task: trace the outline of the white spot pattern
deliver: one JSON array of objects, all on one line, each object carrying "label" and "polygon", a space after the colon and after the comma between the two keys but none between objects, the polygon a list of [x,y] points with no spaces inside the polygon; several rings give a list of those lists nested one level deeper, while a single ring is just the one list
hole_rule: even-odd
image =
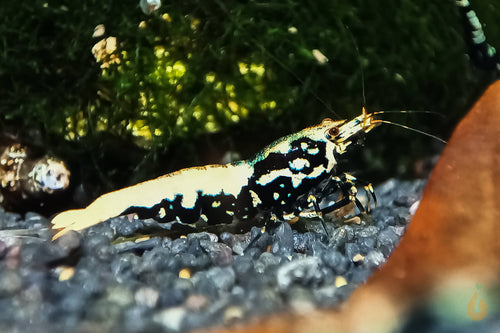
[{"label": "white spot pattern", "polygon": [[310,162],[306,159],[302,158],[297,158],[292,161],[289,162],[289,166],[291,169],[299,171],[305,168],[310,166]]},{"label": "white spot pattern", "polygon": [[258,205],[262,203],[262,202],[257,194],[252,190],[249,191],[249,192],[252,198],[252,203],[253,207],[257,207]]},{"label": "white spot pattern", "polygon": [[311,155],[315,155],[319,153],[319,148],[315,147],[313,148],[311,148],[307,150],[307,153]]}]

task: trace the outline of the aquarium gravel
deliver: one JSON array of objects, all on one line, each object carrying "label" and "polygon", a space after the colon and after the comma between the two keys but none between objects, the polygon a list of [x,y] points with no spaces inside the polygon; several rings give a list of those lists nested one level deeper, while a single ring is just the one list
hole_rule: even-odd
[{"label": "aquarium gravel", "polygon": [[262,234],[261,229],[256,227],[246,234],[223,233],[219,235],[207,232],[193,233],[176,238],[160,237],[135,237],[136,233],[151,224],[150,220],[130,220],[125,217],[114,218],[80,233],[71,232],[52,242],[48,219],[30,212],[23,217],[17,214],[0,211],[0,314],[0,332],[180,332],[240,322],[259,316],[286,310],[300,312],[339,305],[378,268],[385,262],[404,234],[411,216],[410,209],[420,198],[425,182],[420,180],[409,182],[390,180],[374,188],[378,198],[378,206],[367,219],[327,223],[328,235],[318,221],[309,222],[309,231],[302,231],[299,223],[293,226],[283,223],[273,230]]}]

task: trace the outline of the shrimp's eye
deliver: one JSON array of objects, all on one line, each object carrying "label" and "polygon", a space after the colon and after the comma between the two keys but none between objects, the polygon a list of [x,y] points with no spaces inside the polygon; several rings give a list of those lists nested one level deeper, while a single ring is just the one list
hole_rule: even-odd
[{"label": "shrimp's eye", "polygon": [[340,133],[340,129],[337,127],[333,127],[329,129],[328,130],[328,134],[330,137],[334,137],[338,135]]}]

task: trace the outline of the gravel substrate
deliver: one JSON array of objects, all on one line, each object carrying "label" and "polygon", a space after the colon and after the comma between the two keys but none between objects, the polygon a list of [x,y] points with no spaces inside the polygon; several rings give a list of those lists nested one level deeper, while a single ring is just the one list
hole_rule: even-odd
[{"label": "gravel substrate", "polygon": [[176,239],[156,237],[126,240],[152,222],[137,220],[129,222],[127,218],[116,218],[88,229],[82,234],[71,232],[52,243],[48,220],[30,212],[23,218],[17,214],[0,212],[0,259],[0,332],[88,332],[178,332],[247,320],[252,317],[289,309],[302,312],[319,307],[330,307],[339,305],[385,261],[397,245],[409,222],[410,208],[420,197],[424,185],[423,181],[405,182],[390,180],[375,188],[379,204],[370,217],[358,223],[328,223],[328,236],[317,221],[309,221],[309,228],[315,231],[298,231],[283,223],[270,233],[265,233],[249,247],[250,242],[261,232],[258,227],[243,235],[223,233],[219,236],[208,232],[194,233]]}]

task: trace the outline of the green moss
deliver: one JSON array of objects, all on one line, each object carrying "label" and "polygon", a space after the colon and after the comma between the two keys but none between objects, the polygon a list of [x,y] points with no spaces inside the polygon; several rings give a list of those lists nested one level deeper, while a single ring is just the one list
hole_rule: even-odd
[{"label": "green moss", "polygon": [[[347,118],[358,114],[364,104],[362,85],[364,81],[366,103],[369,110],[430,110],[447,115],[445,123],[428,116],[395,119],[446,138],[457,121],[488,82],[486,78],[472,71],[464,54],[464,45],[458,12],[451,2],[388,0],[382,4],[372,1],[333,1],[319,0],[305,3],[295,0],[273,2],[201,0],[167,1],[152,16],[146,16],[130,2],[102,1],[66,2],[33,0],[28,3],[1,2],[3,17],[0,25],[0,125],[5,128],[14,126],[20,133],[37,132],[42,144],[58,150],[64,155],[67,141],[77,141],[88,152],[96,148],[90,145],[105,132],[140,145],[151,151],[150,162],[161,160],[159,156],[167,152],[171,158],[189,164],[213,161],[213,157],[198,157],[200,150],[193,146],[209,133],[221,133],[227,139],[216,142],[221,150],[232,149],[255,152],[276,137],[318,122],[324,117]],[[420,138],[414,133],[386,127],[378,129],[370,134],[367,144],[371,173],[387,176],[406,171],[414,157],[429,153],[429,140]],[[477,1],[479,16],[486,25],[485,30],[493,45],[498,45],[500,6],[493,1]],[[109,37],[116,38],[116,47],[97,62],[91,50],[99,41]],[[91,36],[98,24],[105,25],[105,35],[95,38]],[[160,170],[179,166],[166,163]],[[192,151],[194,155],[188,158],[181,151]],[[171,157],[176,150],[183,156]],[[241,143],[251,137],[252,144]]]}]

